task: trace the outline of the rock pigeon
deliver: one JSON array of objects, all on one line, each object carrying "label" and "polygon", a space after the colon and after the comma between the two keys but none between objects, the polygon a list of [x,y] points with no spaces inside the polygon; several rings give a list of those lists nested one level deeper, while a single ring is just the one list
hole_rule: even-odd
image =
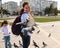
[{"label": "rock pigeon", "polygon": [[36,32],[39,33],[40,33],[40,29],[39,31]]},{"label": "rock pigeon", "polygon": [[51,26],[54,27],[54,24]]},{"label": "rock pigeon", "polygon": [[35,41],[33,39],[33,44],[35,47],[36,48],[36,47],[39,48],[39,47]]},{"label": "rock pigeon", "polygon": [[21,43],[20,39],[19,41],[19,45],[22,46],[23,46]]},{"label": "rock pigeon", "polygon": [[51,33],[49,33],[48,37],[52,36],[51,35]]},{"label": "rock pigeon", "polygon": [[17,48],[19,48],[19,46],[17,46],[14,42],[14,47]]},{"label": "rock pigeon", "polygon": [[46,47],[47,45],[44,41],[43,43],[43,47]]}]

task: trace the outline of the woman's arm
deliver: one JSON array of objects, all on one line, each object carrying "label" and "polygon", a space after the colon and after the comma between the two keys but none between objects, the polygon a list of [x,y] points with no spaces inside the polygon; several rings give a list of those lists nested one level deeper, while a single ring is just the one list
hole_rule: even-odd
[{"label": "woman's arm", "polygon": [[29,16],[26,12],[26,14],[23,14],[21,17],[21,21],[22,23],[30,21],[29,20]]}]

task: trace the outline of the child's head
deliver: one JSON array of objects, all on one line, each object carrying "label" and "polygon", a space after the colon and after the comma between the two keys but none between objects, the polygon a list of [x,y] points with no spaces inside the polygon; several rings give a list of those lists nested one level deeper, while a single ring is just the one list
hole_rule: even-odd
[{"label": "child's head", "polygon": [[8,24],[8,22],[7,21],[3,21],[1,25],[1,28],[3,26],[7,26]]}]

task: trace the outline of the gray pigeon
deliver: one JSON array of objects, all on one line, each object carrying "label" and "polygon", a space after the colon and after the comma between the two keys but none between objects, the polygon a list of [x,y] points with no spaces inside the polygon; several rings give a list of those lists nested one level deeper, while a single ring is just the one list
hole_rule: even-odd
[{"label": "gray pigeon", "polygon": [[52,36],[51,35],[51,33],[49,33],[48,37]]},{"label": "gray pigeon", "polygon": [[14,47],[17,48],[19,48],[19,46],[17,46],[14,42]]},{"label": "gray pigeon", "polygon": [[46,47],[47,45],[44,41],[43,43],[43,47]]},{"label": "gray pigeon", "polygon": [[36,47],[39,48],[39,47],[35,41],[33,39],[33,44],[35,47],[36,48]]}]

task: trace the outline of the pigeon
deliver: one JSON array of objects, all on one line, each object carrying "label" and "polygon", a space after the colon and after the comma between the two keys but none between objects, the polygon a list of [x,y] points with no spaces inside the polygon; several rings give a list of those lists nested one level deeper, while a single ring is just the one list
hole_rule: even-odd
[{"label": "pigeon", "polygon": [[52,36],[51,35],[51,33],[49,33],[48,37]]},{"label": "pigeon", "polygon": [[19,45],[22,46],[23,46],[21,43],[20,39],[19,41]]},{"label": "pigeon", "polygon": [[46,47],[47,45],[44,41],[43,43],[43,47]]},{"label": "pigeon", "polygon": [[39,48],[39,47],[35,41],[33,39],[33,44],[35,47],[36,48],[36,47]]},{"label": "pigeon", "polygon": [[54,24],[51,26],[54,27]]},{"label": "pigeon", "polygon": [[40,33],[40,29],[39,31],[36,32],[39,33]]},{"label": "pigeon", "polygon": [[20,48],[15,44],[14,42],[14,47],[16,48]]},{"label": "pigeon", "polygon": [[21,41],[19,39],[19,44],[21,44]]}]

